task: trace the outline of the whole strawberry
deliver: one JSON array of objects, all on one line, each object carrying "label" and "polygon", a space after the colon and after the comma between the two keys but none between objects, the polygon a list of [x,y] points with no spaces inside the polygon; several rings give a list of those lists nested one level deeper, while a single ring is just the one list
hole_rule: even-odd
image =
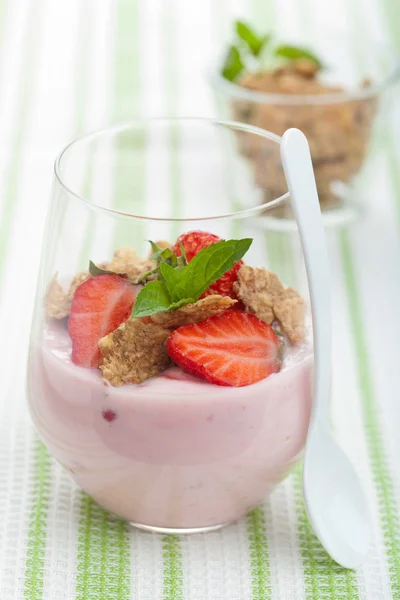
[{"label": "whole strawberry", "polygon": [[[179,236],[173,248],[173,252],[178,256],[182,255],[181,244],[184,249],[187,261],[190,262],[202,249],[218,242],[222,241],[222,238],[210,233],[201,231],[192,231]],[[224,296],[229,296],[236,299],[236,295],[233,290],[233,285],[237,279],[237,274],[244,261],[240,260],[235,263],[234,266],[209,287],[202,297],[212,294],[218,294]]]}]

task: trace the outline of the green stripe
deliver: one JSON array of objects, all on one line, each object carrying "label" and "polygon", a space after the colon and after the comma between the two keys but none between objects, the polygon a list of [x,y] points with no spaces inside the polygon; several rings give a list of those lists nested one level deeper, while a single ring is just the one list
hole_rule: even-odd
[{"label": "green stripe", "polygon": [[180,541],[178,537],[174,535],[167,535],[162,537],[163,563],[163,600],[183,600],[183,579],[182,556],[180,545]]},{"label": "green stripe", "polygon": [[[82,246],[80,253],[79,265],[76,271],[83,271],[88,270],[89,260],[97,261],[96,257],[91,255],[91,251],[95,234],[97,221],[95,216],[88,210],[87,218],[88,220]],[[88,157],[85,170],[83,190],[83,197],[87,198],[91,198],[92,183],[95,176],[94,169],[94,158],[95,148],[93,147]],[[96,141],[94,141],[92,145],[96,146]]]},{"label": "green stripe", "polygon": [[399,6],[397,0],[383,0],[381,5],[384,9],[384,13],[386,18],[386,24],[389,31],[391,35],[392,42],[397,51],[400,52],[400,15]]},{"label": "green stripe", "polygon": [[[0,282],[2,278],[7,256],[7,252],[11,234],[13,230],[13,218],[17,205],[17,198],[25,136],[28,129],[29,111],[31,104],[35,76],[37,72],[36,65],[38,53],[38,44],[41,28],[41,19],[43,11],[43,0],[31,0],[28,10],[27,21],[27,29],[25,49],[20,70],[19,83],[19,89],[15,95],[15,100],[18,106],[17,115],[15,119],[15,128],[10,155],[10,165],[6,178],[3,196],[3,203],[0,222]],[[3,287],[0,286],[0,294]]]},{"label": "green stripe", "polygon": [[30,518],[27,541],[27,549],[24,579],[24,597],[28,600],[41,600],[43,593],[44,578],[45,570],[44,563],[46,547],[46,535],[47,513],[49,505],[50,470],[51,464],[47,450],[41,442],[36,441],[34,452],[34,476],[33,505]]},{"label": "green stripe", "polygon": [[[177,38],[176,23],[177,14],[171,10],[171,4],[163,3],[163,20],[162,24],[164,37],[164,46],[166,77],[166,112],[168,116],[177,116],[178,105],[177,52],[176,42]],[[170,195],[171,201],[170,214],[172,218],[178,218],[182,214],[181,195],[181,188],[179,162],[180,134],[180,128],[179,124],[172,122],[168,130],[169,137],[170,187]],[[181,231],[179,229],[180,225],[173,223],[171,229],[171,238],[174,240]]]},{"label": "green stripe", "polygon": [[[394,128],[394,123],[390,123],[390,116],[387,114],[384,132],[385,137],[383,143],[384,145],[382,149],[387,155],[393,187],[393,191],[396,201],[397,218],[400,225],[400,186],[399,159],[396,151],[396,147],[398,139],[398,128]],[[383,5],[387,28],[390,34],[392,44],[400,53],[400,13],[398,3],[388,0],[384,0]],[[391,102],[395,102],[394,94],[392,89]],[[396,100],[397,98],[397,90],[396,92]]]},{"label": "green stripe", "polygon": [[267,33],[272,31],[275,25],[276,18],[275,13],[275,0],[252,0],[252,12],[253,20],[256,24],[260,34]]},{"label": "green stripe", "polygon": [[[271,586],[270,565],[264,508],[260,506],[251,511],[246,517],[246,524],[249,554],[251,570],[251,582],[252,596],[253,600],[269,600],[272,596]],[[216,2],[214,6],[214,18],[222,40],[224,38],[227,16],[221,8],[222,4],[219,5],[219,11]],[[273,0],[271,0],[267,3],[263,0],[257,0],[253,2],[253,8],[257,17],[261,17],[259,11],[263,13],[268,3],[268,14],[273,17]],[[231,230],[232,237],[241,237],[241,219],[236,219],[232,221]],[[240,211],[241,205],[236,198],[231,198],[232,210]],[[230,194],[229,188],[226,194]],[[230,37],[231,33],[229,30],[228,34]]]},{"label": "green stripe", "polygon": [[[163,600],[179,600],[184,598],[183,583],[182,553],[179,536],[167,535],[162,537],[163,559]],[[167,87],[166,91],[167,113],[170,117],[176,114],[177,102],[176,53],[175,43],[177,36],[175,25],[176,12],[171,12],[171,6],[164,2],[163,9],[163,18],[162,22],[164,49]],[[180,135],[179,124],[171,123],[168,130],[169,138],[169,161],[170,195],[171,200],[170,215],[174,218],[179,217],[181,210],[181,193],[179,163],[179,153]],[[170,235],[174,238],[180,233],[178,224],[172,224]]]},{"label": "green stripe", "polygon": [[90,497],[82,493],[81,495],[77,558],[76,600],[108,600],[112,598],[118,600],[129,600],[131,596],[130,565],[130,551],[128,531],[128,524],[114,517],[95,503]]},{"label": "green stripe", "polygon": [[[264,508],[260,506],[251,511],[246,517],[246,525],[251,574],[251,582],[252,596],[253,600],[268,600],[272,597],[271,584],[270,565]],[[225,31],[227,19],[225,12],[221,9],[222,3],[217,8],[218,3],[214,3],[214,19],[219,30],[221,40],[225,38]],[[241,219],[236,219],[232,221],[231,230],[232,237],[241,237]],[[264,11],[267,4],[264,0],[259,0],[254,2],[254,11]],[[234,196],[231,200],[232,210],[236,211],[240,210],[241,206],[240,202]],[[273,0],[269,1],[268,8],[273,8]],[[230,195],[230,190],[227,188],[227,194]],[[229,37],[232,33],[228,31]]]},{"label": "green stripe", "polygon": [[80,5],[79,16],[79,22],[78,37],[74,61],[75,73],[75,97],[74,101],[75,107],[75,118],[74,131],[73,135],[76,137],[83,134],[85,129],[85,117],[90,85],[91,55],[89,50],[93,42],[93,16],[84,3]]},{"label": "green stripe", "polygon": [[[2,44],[5,27],[6,18],[5,18],[10,4],[10,0],[7,2],[6,0],[2,0],[0,3],[0,44]],[[2,53],[3,61],[7,60],[7,53],[1,48]]]},{"label": "green stripe", "polygon": [[[81,492],[77,560],[77,600],[91,600],[95,597],[99,600],[108,600],[112,598],[127,600],[131,597],[130,536],[128,525],[124,522],[115,518],[99,506],[90,497]],[[124,120],[127,105],[131,103],[133,111],[137,100],[137,85],[132,82],[131,71],[135,73],[133,78],[137,77],[138,53],[136,48],[138,41],[137,4],[123,0],[119,0],[117,6],[114,59],[115,68],[114,77],[114,105],[112,109],[114,120]],[[86,233],[86,237],[81,254],[81,262],[86,260],[92,243],[96,225],[96,221],[92,214]],[[117,203],[126,191],[125,185],[126,169],[125,165],[120,165],[115,172]],[[121,238],[126,235],[125,224],[118,223],[115,235],[115,247],[124,242]],[[93,165],[92,157],[87,163],[86,192],[90,193]],[[134,245],[132,236],[129,245]],[[123,151],[123,145],[116,150]]]},{"label": "green stripe", "polygon": [[246,520],[250,560],[252,596],[253,600],[268,600],[272,598],[271,583],[271,577],[269,560],[268,543],[266,533],[266,524],[264,510],[261,506],[253,510],[247,515]]},{"label": "green stripe", "polygon": [[[140,31],[140,17],[138,0],[119,0],[117,4],[116,49],[114,63],[115,67],[114,82],[114,103],[112,111],[112,121],[117,122],[127,121],[141,117],[140,99],[141,95],[141,69],[145,63],[141,60]],[[116,166],[114,176],[114,208],[133,214],[143,213],[146,175],[145,171],[146,161],[145,151],[147,143],[145,130],[136,131],[119,136],[116,152],[119,159]],[[114,238],[114,248],[122,246],[134,246],[138,252],[143,254],[147,249],[145,242],[145,228],[143,223],[130,220],[121,220],[116,223]]]},{"label": "green stripe", "polygon": [[356,575],[353,571],[339,567],[327,554],[313,532],[304,507],[302,483],[302,468],[299,464],[293,475],[296,504],[296,512],[298,523],[300,549],[303,563],[304,575],[305,596],[307,599],[318,600],[323,597],[327,599],[336,600],[342,599],[355,600],[359,598]]},{"label": "green stripe", "polygon": [[379,504],[379,515],[386,549],[392,593],[394,600],[400,599],[400,527],[397,502],[390,471],[385,450],[385,446],[380,426],[373,385],[371,363],[367,348],[367,342],[365,334],[365,324],[360,307],[360,300],[356,283],[357,277],[350,246],[349,235],[345,232],[341,232],[340,241],[342,258],[348,301],[359,382],[363,402],[362,405],[369,456]]},{"label": "green stripe", "polygon": [[[17,203],[18,179],[23,149],[24,138],[28,123],[30,101],[34,82],[35,64],[37,60],[37,49],[43,11],[43,4],[41,0],[31,2],[28,9],[27,22],[28,32],[24,55],[20,73],[20,91],[16,94],[19,101],[18,114],[16,118],[16,129],[11,150],[11,161],[5,185],[3,213],[0,223],[0,280],[3,274],[12,226],[12,222]],[[46,528],[50,481],[50,458],[44,446],[41,442],[36,441],[34,447],[34,483],[32,493],[32,509],[28,531],[26,559],[24,574],[24,598],[31,600],[38,600],[42,598],[44,581],[44,562],[46,547]]]},{"label": "green stripe", "polygon": [[[169,131],[170,170],[171,204],[171,214],[172,218],[177,218],[182,214],[181,199],[181,188],[179,162],[180,130],[179,124],[175,123],[170,124]],[[173,223],[171,229],[171,236],[173,240],[181,233],[180,229],[181,225],[178,223]]]},{"label": "green stripe", "polygon": [[389,122],[385,128],[385,136],[386,138],[384,142],[381,146],[383,153],[386,147],[386,153],[391,177],[392,189],[395,199],[395,205],[397,216],[399,226],[400,224],[400,182],[399,159],[396,150],[397,138],[394,133],[393,128]]},{"label": "green stripe", "polygon": [[[31,600],[38,600],[43,597],[44,573],[43,564],[46,548],[46,525],[49,490],[51,484],[50,471],[50,459],[46,449],[41,443],[36,445],[35,451],[37,464],[34,494],[34,504],[32,522],[28,537],[28,546],[25,573],[25,597]],[[87,39],[87,29],[80,27],[76,62],[77,72],[81,74],[76,90],[77,101],[76,132],[81,125],[83,112],[83,99],[85,95],[81,88],[86,85],[86,72],[82,72],[80,65],[86,62],[82,55],[83,49],[89,46]],[[21,131],[17,146],[18,150],[15,155],[17,159],[21,151],[23,140]],[[27,63],[27,68],[32,69],[32,57]],[[30,95],[26,90],[27,98],[24,98],[25,103]],[[34,52],[31,47],[28,52]],[[31,88],[31,83],[25,89]],[[30,29],[35,29],[31,24]],[[27,118],[23,115],[22,120]]]},{"label": "green stripe", "polygon": [[[339,238],[342,258],[343,271],[345,280],[357,369],[361,394],[363,415],[368,452],[379,506],[379,517],[385,545],[392,596],[394,600],[400,600],[400,527],[399,510],[381,429],[375,395],[372,373],[372,366],[367,347],[367,340],[365,334],[365,322],[362,316],[362,309],[357,284],[357,276],[348,232],[342,232]],[[397,200],[397,209],[399,215],[400,201],[400,182],[398,172],[398,166],[394,156],[393,138],[389,123],[387,121],[386,136],[386,155],[389,162],[390,173],[394,190]],[[352,1],[353,20],[357,23],[357,30],[359,35],[365,30],[366,26],[363,16],[362,6],[357,2]],[[398,17],[391,22],[392,31],[399,35],[400,31],[399,25],[400,20]],[[390,5],[386,1],[386,9]]]},{"label": "green stripe", "polygon": [[[302,470],[300,464],[293,473],[293,481],[295,493],[295,503],[298,537],[303,567],[305,590],[305,599],[310,600],[318,600],[322,597],[333,600],[345,599],[352,600],[359,598],[356,574],[352,571],[342,568],[333,561],[322,547],[312,530],[305,510],[302,485]],[[281,277],[285,276],[284,283],[289,282],[295,286],[299,284],[295,266],[292,244],[292,234],[274,233],[269,242],[270,255],[272,259],[271,268]]]},{"label": "green stripe", "polygon": [[[297,519],[297,530],[302,562],[305,586],[305,596],[307,600],[319,600],[321,597],[334,600],[342,599],[354,600],[358,597],[357,582],[355,574],[337,565],[327,554],[313,533],[305,511],[302,489],[301,468],[297,468],[294,473],[295,502]],[[270,268],[279,275],[286,285],[298,285],[293,253],[293,233],[267,232],[265,238]],[[262,18],[259,12],[257,22]]]},{"label": "green stripe", "polygon": [[[90,75],[90,71],[91,63],[89,50],[92,44],[93,38],[93,18],[90,10],[88,10],[84,3],[81,3],[79,11],[77,41],[75,52],[74,61],[75,88],[74,89],[74,124],[72,137],[76,138],[85,132],[85,115],[87,108],[87,101],[89,93]],[[90,191],[90,178],[92,153],[87,160],[88,164],[85,170],[85,185],[82,192],[84,197],[89,197]],[[70,205],[66,201],[60,209],[61,214],[59,222],[59,227],[61,228]],[[87,246],[89,237],[94,221],[93,217],[89,221],[88,231],[85,236],[85,240],[84,245]],[[88,262],[81,260],[81,264],[76,265],[76,270],[83,270],[87,269]],[[82,249],[81,255],[85,254]]]},{"label": "green stripe", "polygon": [[[265,600],[272,598],[270,560],[266,529],[265,514],[263,506],[259,506],[248,514],[246,518],[247,532],[251,572],[251,580],[252,596],[253,600]],[[252,0],[251,9],[252,18],[260,32],[267,30],[273,29],[275,22],[275,5],[274,0]],[[265,245],[270,259],[270,252],[274,253],[274,247],[267,232],[265,235]]]}]

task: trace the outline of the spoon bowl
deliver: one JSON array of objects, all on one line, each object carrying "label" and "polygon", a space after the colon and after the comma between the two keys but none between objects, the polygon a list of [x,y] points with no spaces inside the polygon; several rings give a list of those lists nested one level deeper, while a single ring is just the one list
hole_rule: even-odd
[{"label": "spoon bowl", "polygon": [[369,520],[368,509],[364,494],[355,469],[342,449],[328,429],[316,427],[308,439],[303,468],[303,485],[306,510],[314,531],[332,558],[338,563],[347,568],[356,568],[362,563],[368,549],[369,541]]}]

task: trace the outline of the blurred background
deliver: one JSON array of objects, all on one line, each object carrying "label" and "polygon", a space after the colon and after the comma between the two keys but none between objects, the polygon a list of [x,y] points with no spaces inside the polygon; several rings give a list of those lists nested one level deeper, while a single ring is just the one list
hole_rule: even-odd
[{"label": "blurred background", "polygon": [[[376,45],[384,47],[394,62],[400,51],[400,5],[396,0],[191,0],[0,0],[0,291],[1,371],[2,375],[0,443],[4,498],[10,503],[5,482],[11,480],[11,461],[25,465],[31,434],[24,404],[25,364],[41,244],[56,155],[71,140],[84,133],[106,125],[140,117],[161,116],[218,116],[220,107],[210,81],[232,39],[234,20],[243,19],[261,34],[272,33],[283,42],[299,41],[317,51],[339,56],[345,72],[347,63],[357,65],[360,82],[368,73],[368,67],[376,55]],[[333,280],[335,345],[334,413],[349,416],[340,420],[340,439],[356,461],[366,465],[373,445],[376,459],[371,474],[364,473],[368,485],[378,478],[382,486],[393,486],[395,502],[400,499],[400,470],[396,467],[400,453],[400,417],[398,363],[400,277],[400,92],[391,81],[382,103],[362,175],[354,189],[354,198],[362,207],[356,219],[347,227],[331,227],[328,234]],[[366,429],[362,444],[354,442],[354,429]],[[10,582],[17,567],[9,562]],[[381,503],[379,490],[372,492],[376,503]],[[385,464],[392,472],[390,480],[385,478]],[[18,493],[13,500],[18,505]]]}]

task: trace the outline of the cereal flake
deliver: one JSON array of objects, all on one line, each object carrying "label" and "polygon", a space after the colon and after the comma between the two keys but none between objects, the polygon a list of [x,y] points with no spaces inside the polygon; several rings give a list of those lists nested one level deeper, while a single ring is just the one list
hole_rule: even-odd
[{"label": "cereal flake", "polygon": [[62,319],[68,316],[70,309],[70,304],[68,296],[64,291],[58,281],[58,274],[56,273],[53,277],[48,287],[45,298],[45,310],[48,317],[55,319]]},{"label": "cereal flake", "polygon": [[103,357],[103,361],[100,367],[105,378],[112,386],[120,386],[126,383],[140,383],[151,377],[155,376],[164,371],[169,366],[170,362],[165,343],[171,332],[154,323],[146,324],[140,320],[131,318],[125,323],[119,326],[115,331],[104,337],[99,342],[99,347]]},{"label": "cereal flake", "polygon": [[291,343],[296,344],[303,342],[305,337],[305,327],[304,323],[305,319],[305,308],[304,301],[297,291],[291,288],[286,288],[281,296],[280,295],[274,305],[274,311],[277,318],[280,322]]},{"label": "cereal flake", "polygon": [[304,341],[305,333],[304,321],[305,317],[305,310],[304,301],[297,291],[291,288],[285,288],[275,274],[267,270],[243,265],[238,272],[238,280],[234,285],[234,290],[239,298],[245,305],[247,310],[255,314],[262,320],[270,325],[276,317],[292,344],[296,344]]},{"label": "cereal flake", "polygon": [[238,278],[233,287],[236,294],[241,301],[245,304],[246,308],[268,324],[271,324],[275,316],[273,307],[276,299],[282,292],[284,288],[276,275],[271,272],[261,268],[254,268],[243,264],[238,273]]},{"label": "cereal flake", "polygon": [[144,273],[151,270],[155,267],[155,263],[148,259],[144,260],[139,256],[133,248],[119,248],[114,253],[112,261],[104,263],[103,268],[118,274],[126,274],[129,280],[135,281]]},{"label": "cereal flake", "polygon": [[209,317],[219,314],[234,305],[237,301],[229,297],[212,294],[191,304],[182,307],[174,311],[170,311],[160,312],[152,315],[152,320],[156,323],[166,328],[174,329],[183,325],[191,324],[203,321]]},{"label": "cereal flake", "polygon": [[69,315],[74,294],[78,286],[90,277],[90,272],[80,272],[75,276],[70,285],[68,292],[65,292],[58,281],[58,274],[56,273],[53,277],[50,283],[46,294],[45,303],[45,310],[48,317],[56,319],[63,319]]},{"label": "cereal flake", "polygon": [[71,305],[72,301],[72,300],[76,290],[78,286],[85,282],[87,280],[91,277],[90,273],[87,271],[83,271],[85,272],[81,272],[77,273],[71,282],[68,293],[68,298]]}]

